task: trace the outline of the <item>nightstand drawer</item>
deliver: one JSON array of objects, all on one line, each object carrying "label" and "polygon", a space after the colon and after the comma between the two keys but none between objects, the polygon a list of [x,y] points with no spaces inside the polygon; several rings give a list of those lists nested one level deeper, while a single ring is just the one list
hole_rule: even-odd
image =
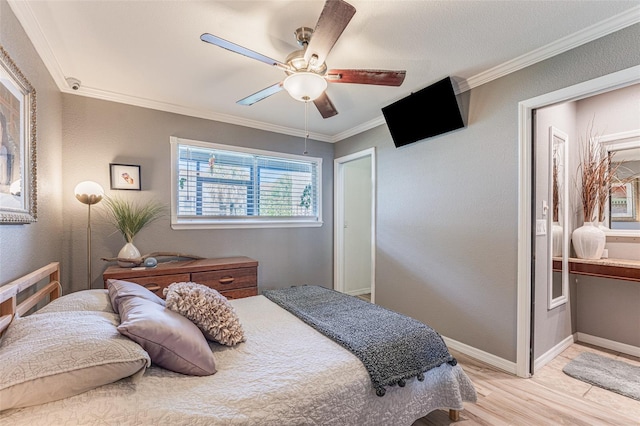
[{"label": "nightstand drawer", "polygon": [[217,290],[227,298],[234,299],[258,295],[257,280],[258,262],[248,257],[239,256],[237,257],[161,262],[154,268],[121,268],[117,266],[110,266],[102,273],[106,289],[108,279],[117,279],[137,283],[153,291],[164,299],[163,290],[174,282],[195,282]]},{"label": "nightstand drawer", "polygon": [[257,268],[235,268],[226,270],[199,272],[195,272],[191,274],[192,281],[215,289],[222,293],[227,290],[240,289],[250,287],[257,288]]},{"label": "nightstand drawer", "polygon": [[139,284],[155,293],[164,300],[163,289],[175,282],[186,282],[190,281],[190,274],[186,273],[182,274],[163,275],[146,277],[139,277],[123,279],[125,281],[133,282]]}]

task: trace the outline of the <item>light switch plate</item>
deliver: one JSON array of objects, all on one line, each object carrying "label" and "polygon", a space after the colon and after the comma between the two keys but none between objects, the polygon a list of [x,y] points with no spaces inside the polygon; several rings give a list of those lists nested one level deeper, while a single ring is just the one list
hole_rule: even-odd
[{"label": "light switch plate", "polygon": [[538,236],[542,236],[547,235],[547,221],[544,219],[538,219],[536,222],[536,235]]}]

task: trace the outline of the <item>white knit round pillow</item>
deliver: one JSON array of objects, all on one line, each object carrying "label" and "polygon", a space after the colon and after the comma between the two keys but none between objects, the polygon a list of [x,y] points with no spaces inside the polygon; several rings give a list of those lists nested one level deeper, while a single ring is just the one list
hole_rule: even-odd
[{"label": "white knit round pillow", "polygon": [[214,289],[194,282],[178,282],[170,285],[163,291],[166,298],[166,307],[184,316],[194,323],[203,333],[206,338],[220,343],[224,345],[232,346],[245,340],[243,328],[233,307],[224,296]]}]

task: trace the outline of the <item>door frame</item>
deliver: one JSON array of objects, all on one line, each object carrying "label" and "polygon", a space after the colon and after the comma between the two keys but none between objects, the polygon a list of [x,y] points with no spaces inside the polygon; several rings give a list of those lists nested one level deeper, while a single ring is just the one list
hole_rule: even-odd
[{"label": "door frame", "polygon": [[375,261],[376,239],[375,227],[376,225],[376,158],[375,147],[371,148],[334,159],[334,273],[334,289],[343,293],[345,287],[344,278],[344,185],[344,168],[346,164],[352,161],[367,157],[371,157],[371,246],[370,250],[371,256],[371,302],[375,304]]},{"label": "door frame", "polygon": [[533,131],[532,112],[536,109],[558,103],[574,101],[607,92],[634,84],[640,83],[640,66],[635,66],[620,71],[520,102],[518,114],[519,138],[519,181],[518,210],[518,243],[517,330],[516,374],[521,377],[527,377],[531,375],[530,371],[532,327],[531,319],[532,305],[532,241],[534,229],[532,227],[532,196],[533,192],[532,165]]}]

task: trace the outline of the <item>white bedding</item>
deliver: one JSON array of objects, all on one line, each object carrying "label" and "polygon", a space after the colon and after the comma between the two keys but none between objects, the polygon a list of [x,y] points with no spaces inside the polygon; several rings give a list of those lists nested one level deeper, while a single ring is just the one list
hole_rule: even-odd
[{"label": "white bedding", "polygon": [[64,424],[177,425],[407,425],[437,408],[463,409],[462,401],[475,401],[476,395],[473,386],[461,367],[444,364],[426,373],[424,382],[409,380],[404,388],[390,387],[384,397],[376,396],[368,374],[360,361],[352,354],[262,296],[255,296],[231,301],[243,325],[248,340],[232,348],[212,343],[218,372],[211,376],[200,377],[186,376],[156,367],[149,368],[142,379],[135,383],[127,379],[69,398],[33,407],[10,410],[0,413],[0,424],[51,425]]}]

